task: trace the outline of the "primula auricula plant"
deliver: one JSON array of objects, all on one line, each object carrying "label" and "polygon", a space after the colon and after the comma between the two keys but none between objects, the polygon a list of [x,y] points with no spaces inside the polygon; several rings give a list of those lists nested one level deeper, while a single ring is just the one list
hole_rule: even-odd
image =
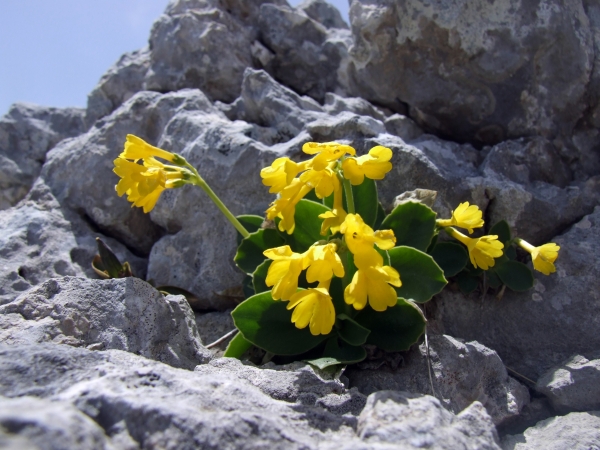
[{"label": "primula auricula plant", "polygon": [[[302,150],[313,158],[297,163],[286,157],[279,158],[260,172],[263,182],[276,197],[266,212],[266,218],[251,215],[233,216],[192,166],[181,156],[152,146],[136,136],[128,135],[124,150],[115,161],[115,173],[121,177],[116,187],[117,193],[148,212],[152,210],[163,190],[194,183],[204,189],[241,235],[235,262],[245,274],[244,290],[247,297],[232,313],[238,332],[227,348],[225,356],[239,357],[253,345],[273,354],[307,360],[320,367],[358,362],[366,358],[365,343],[387,351],[407,350],[425,331],[426,320],[419,305],[428,301],[446,286],[448,277],[454,279],[464,292],[469,292],[483,284],[484,288],[526,290],[533,286],[532,270],[517,260],[517,246],[531,254],[534,269],[548,275],[554,272],[559,246],[553,243],[535,247],[519,238],[512,238],[508,224],[502,221],[492,227],[489,234],[478,237],[466,236],[483,227],[482,213],[476,205],[461,202],[448,219],[437,219],[435,212],[421,202],[405,202],[386,214],[378,199],[375,180],[382,180],[391,169],[392,150],[378,145],[357,158],[354,147],[333,142],[304,144]],[[452,239],[439,239],[440,230]]]}]

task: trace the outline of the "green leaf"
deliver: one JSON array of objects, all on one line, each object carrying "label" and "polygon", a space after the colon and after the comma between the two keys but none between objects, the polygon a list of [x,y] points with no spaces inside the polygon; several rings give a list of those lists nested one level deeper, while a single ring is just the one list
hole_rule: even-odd
[{"label": "green leaf", "polygon": [[397,246],[408,246],[413,247],[419,250],[426,251],[434,235],[436,220],[436,214],[428,207],[422,203],[414,202],[408,202],[403,204],[398,205],[382,222],[381,229],[391,229],[394,231]]},{"label": "green leaf", "polygon": [[511,261],[509,260],[494,267],[494,270],[498,276],[507,287],[514,291],[520,292],[529,290],[533,287],[534,279],[532,271],[524,264],[517,261]]},{"label": "green leaf", "polygon": [[486,273],[486,282],[488,286],[494,289],[496,289],[502,285],[502,282],[493,268],[490,268]]},{"label": "green leaf", "polygon": [[508,259],[512,260],[516,260],[517,259],[517,255],[516,248],[512,245],[504,248],[504,253]]},{"label": "green leaf", "polygon": [[[264,220],[264,218],[260,216],[254,215],[240,215],[236,217],[238,220],[244,227],[249,233],[252,233],[259,230]],[[236,234],[237,243],[238,247],[243,237],[238,231]]]},{"label": "green leaf", "polygon": [[243,337],[242,333],[238,332],[230,342],[227,347],[223,355],[225,357],[230,357],[240,359],[245,352],[252,347],[252,343],[248,341]]},{"label": "green leaf", "polygon": [[242,240],[235,255],[234,260],[238,267],[248,274],[252,274],[256,269],[266,258],[263,253],[265,250],[284,245],[285,241],[275,229],[260,229]]},{"label": "green leaf", "polygon": [[332,336],[327,340],[323,354],[323,357],[333,358],[338,361],[337,364],[350,364],[359,362],[365,359],[367,355],[365,349],[361,346],[348,345],[344,341],[340,341],[337,336]]},{"label": "green leaf", "polygon": [[464,246],[453,242],[438,242],[430,253],[433,258],[442,269],[446,278],[454,276],[462,270],[464,269],[469,259],[468,253]]},{"label": "green leaf", "polygon": [[236,326],[247,340],[258,347],[277,355],[295,355],[303,353],[313,348],[326,339],[327,335],[312,336],[308,327],[301,330],[295,327],[291,320],[292,311],[286,309],[288,302],[272,300],[270,291],[254,295],[240,304],[233,310],[232,315]]},{"label": "green leaf", "polygon": [[250,275],[246,274],[246,275],[242,281],[242,290],[244,293],[244,298],[247,298],[251,297],[255,294],[254,287],[252,284],[252,278]]},{"label": "green leaf", "polygon": [[266,285],[266,277],[270,266],[272,262],[271,260],[267,259],[260,264],[256,269],[252,275],[252,283],[253,289],[256,294],[263,292],[269,291],[272,289]]},{"label": "green leaf", "polygon": [[323,200],[318,198],[314,189],[313,189],[307,193],[304,198],[304,199],[320,203],[324,202],[323,201]]},{"label": "green leaf", "polygon": [[101,265],[107,275],[111,278],[121,278],[127,276],[133,276],[126,273],[129,271],[126,269],[130,266],[125,267],[121,263],[112,250],[112,249],[99,238],[96,238],[97,246],[101,261]]},{"label": "green leaf", "polygon": [[378,212],[378,205],[379,207],[377,188],[375,181],[365,177],[363,183],[356,186],[352,186],[353,196],[354,200],[355,212],[360,215],[364,222],[372,228],[375,226]]},{"label": "green leaf", "polygon": [[466,294],[469,294],[476,290],[479,284],[479,277],[473,275],[464,269],[463,271],[458,274],[456,278],[457,283],[461,291]]},{"label": "green leaf", "polygon": [[417,302],[422,303],[430,300],[433,296],[441,291],[447,283],[442,270],[437,264],[431,256],[425,253],[411,247],[402,246],[393,248],[388,251],[391,266],[399,272],[402,285],[396,289],[398,293],[402,298],[411,299]]},{"label": "green leaf", "polygon": [[383,312],[378,312],[369,307],[367,307],[356,316],[355,320],[364,327],[371,330],[366,343],[375,345],[386,351],[404,351],[409,349],[411,345],[417,342],[425,330],[426,320],[419,307],[412,302],[399,298],[397,304]]},{"label": "green leaf", "polygon": [[[305,251],[312,245],[319,240],[326,239],[326,236],[322,236],[320,233],[322,221],[318,216],[330,210],[329,208],[319,203],[309,200],[302,199],[297,203],[295,211],[295,230],[290,236],[285,231],[281,233],[294,252],[301,253]],[[275,220],[279,223],[279,218]]]},{"label": "green leaf", "polygon": [[510,228],[508,224],[505,220],[501,220],[492,227],[489,232],[489,235],[498,235],[498,240],[506,245],[507,242],[511,240],[511,233]]},{"label": "green leaf", "polygon": [[365,343],[370,332],[370,330],[362,326],[344,313],[336,315],[340,322],[341,326],[338,330],[339,337],[349,344],[356,346],[361,345]]},{"label": "green leaf", "polygon": [[379,230],[381,229],[381,225],[386,215],[385,211],[381,203],[382,202],[378,202],[377,211],[377,215],[374,226],[373,227],[374,230]]}]

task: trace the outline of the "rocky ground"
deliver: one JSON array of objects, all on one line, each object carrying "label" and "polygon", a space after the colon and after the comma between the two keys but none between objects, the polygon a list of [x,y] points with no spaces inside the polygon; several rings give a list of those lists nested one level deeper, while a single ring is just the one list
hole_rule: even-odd
[{"label": "rocky ground", "polygon": [[[324,0],[307,0],[294,10],[283,0],[172,0],[152,28],[148,47],[122,56],[89,95],[87,109],[14,104],[0,122],[0,447],[14,449],[275,448],[600,449],[600,72],[600,7],[592,0],[526,2],[351,0],[349,27]],[[405,353],[378,354],[333,376],[301,363],[259,365],[220,357],[223,347],[204,348],[233,327],[229,313],[237,299],[222,294],[241,285],[242,275],[233,263],[235,232],[199,188],[166,191],[148,216],[115,194],[112,167],[128,132],[187,157],[235,214],[264,212],[271,199],[258,173],[277,156],[298,157],[303,142],[336,140],[350,143],[361,153],[377,144],[393,148],[393,170],[379,186],[384,206],[390,209],[397,195],[419,188],[439,191],[434,209],[445,217],[459,202],[469,200],[483,208],[487,224],[505,218],[518,235],[537,245],[552,240],[562,247],[554,276],[537,274],[533,290],[521,294],[507,290],[501,299],[478,292],[466,296],[451,286],[427,305],[430,367],[424,342]],[[98,236],[109,244],[139,278],[100,281],[90,267]],[[183,296],[163,296],[143,280],[185,288],[199,297],[193,311]]]}]

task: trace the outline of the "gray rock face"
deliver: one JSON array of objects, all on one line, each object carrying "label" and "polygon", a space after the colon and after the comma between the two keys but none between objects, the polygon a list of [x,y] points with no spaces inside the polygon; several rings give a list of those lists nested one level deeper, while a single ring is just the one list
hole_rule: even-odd
[{"label": "gray rock face", "polygon": [[46,158],[46,153],[59,142],[67,138],[77,136],[86,130],[84,119],[84,111],[77,108],[61,108],[45,107],[24,103],[17,103],[12,105],[7,114],[0,118],[0,210],[6,209],[14,205],[26,195],[37,177]]},{"label": "gray rock face", "polygon": [[[243,72],[245,68],[252,65],[249,33],[241,22],[232,14],[227,13],[216,1],[182,0],[171,2],[162,16],[154,23],[150,38],[150,70],[146,78],[147,89],[163,92],[174,91],[185,88],[200,88],[212,99],[231,102],[238,96]],[[227,49],[227,57],[223,57],[223,49]]]},{"label": "gray rock face", "polygon": [[102,428],[91,419],[69,403],[64,402],[43,400],[35,397],[24,396],[19,398],[0,398],[0,445],[5,449],[15,450],[58,449],[104,450],[112,447]]},{"label": "gray rock face", "polygon": [[537,381],[536,390],[546,395],[555,410],[560,413],[565,413],[575,411],[591,411],[600,410],[600,359],[589,360],[579,355],[574,355],[560,365],[549,370]]},{"label": "gray rock face", "polygon": [[150,63],[150,50],[146,48],[144,49],[124,54],[119,59],[101,78],[98,84],[88,96],[86,114],[86,122],[91,126],[100,118],[109,114],[139,91],[145,90],[145,77],[149,69]]},{"label": "gray rock face", "polygon": [[348,29],[348,24],[343,19],[339,11],[329,3],[323,0],[305,0],[297,6],[297,9],[302,11],[312,19],[318,22],[327,28],[337,28]]},{"label": "gray rock face", "polygon": [[502,449],[507,450],[552,450],[575,449],[593,449],[600,448],[600,412],[572,413],[562,417],[555,417],[540,422],[520,435],[506,436],[502,443]]},{"label": "gray rock face", "polygon": [[91,262],[97,251],[95,237],[99,237],[111,247],[121,261],[129,261],[135,276],[144,277],[146,273],[147,260],[134,255],[122,244],[116,240],[96,232],[77,214],[61,207],[43,183],[37,182],[27,196],[18,206],[0,212],[0,255],[2,262],[0,273],[0,304],[10,302],[23,292],[51,278],[67,276],[80,276],[97,277],[91,268]]},{"label": "gray rock face", "polygon": [[[508,376],[503,363],[495,352],[476,342],[463,344],[449,336],[435,335],[429,338],[432,381],[435,394],[444,406],[457,413],[475,401],[481,402],[496,425],[518,415],[522,408],[529,403],[529,391],[516,380]],[[349,369],[347,373],[351,385],[366,395],[382,390],[395,390],[426,394],[432,394],[427,365],[425,344],[418,347],[405,356],[404,365],[396,369],[391,369],[385,366],[371,369]]]},{"label": "gray rock face", "polygon": [[[46,411],[66,404],[75,421],[81,419],[75,408],[90,418],[104,431],[106,440],[116,448],[131,448],[158,447],[168,449],[195,448],[272,448],[276,449],[359,448],[396,448],[403,422],[402,442],[408,448],[420,448],[417,442],[427,439],[432,448],[445,448],[445,432],[451,433],[453,441],[461,445],[453,448],[496,448],[493,425],[481,406],[475,404],[456,417],[442,409],[438,401],[427,397],[417,398],[396,393],[388,394],[394,403],[374,396],[359,418],[359,434],[355,433],[357,418],[351,414],[335,414],[321,407],[303,404],[301,395],[286,401],[274,399],[270,395],[278,384],[291,392],[293,382],[299,391],[307,390],[325,398],[339,395],[326,386],[341,388],[338,382],[327,382],[301,369],[298,373],[278,373],[267,370],[261,384],[253,377],[261,371],[224,360],[218,360],[193,372],[177,369],[127,353],[115,350],[97,352],[53,344],[44,344],[33,346],[0,346],[0,394],[23,398],[10,401],[25,403],[31,401],[26,395],[43,398],[37,401]],[[37,428],[50,428],[54,419],[39,413],[35,421]],[[380,413],[386,407],[395,411],[393,423]],[[279,376],[276,386],[269,386],[268,377]],[[416,418],[429,419],[415,427]],[[399,404],[403,399],[410,399],[410,404]],[[17,431],[9,434],[25,437]]]},{"label": "gray rock face", "polygon": [[94,280],[66,277],[47,281],[20,296],[12,302],[0,306],[0,342],[11,344],[35,344],[50,342],[97,350],[108,349],[124,350],[178,367],[190,369],[211,358],[210,352],[202,347],[191,309],[183,296],[163,296],[151,286],[137,278],[106,280]]},{"label": "gray rock face", "polygon": [[310,96],[322,102],[326,92],[335,91],[339,84],[337,69],[344,65],[342,61],[347,57],[347,49],[351,42],[350,31],[338,28],[328,29],[302,12],[302,7],[295,11],[285,6],[278,6],[270,4],[262,4],[258,21],[261,42],[274,54],[263,66],[274,78],[301,94]]},{"label": "gray rock face", "polygon": [[428,127],[450,136],[473,141],[495,143],[507,138],[533,134],[548,136],[570,133],[586,107],[586,86],[591,76],[594,57],[594,45],[590,23],[582,2],[566,2],[555,0],[531,3],[514,0],[503,2],[449,0],[430,3],[419,0],[409,0],[399,3],[380,0],[352,1],[349,13],[354,39],[349,70],[359,96],[394,109],[406,102],[412,109],[412,117]]},{"label": "gray rock face", "polygon": [[482,300],[480,295],[466,296],[446,289],[435,301],[438,309],[437,318],[443,325],[446,333],[466,339],[476,340],[496,350],[507,366],[532,379],[536,379],[553,366],[557,365],[576,352],[581,355],[594,354],[600,346],[600,336],[597,332],[600,322],[597,282],[599,245],[600,241],[600,208],[596,208],[593,214],[586,216],[565,233],[553,240],[562,247],[556,264],[557,273],[549,277],[536,273],[534,288],[526,293],[515,293],[507,290],[501,302],[489,297]]},{"label": "gray rock face", "polygon": [[393,442],[402,448],[463,449],[475,448],[482,449],[498,449],[496,431],[482,405],[477,401],[455,417],[443,408],[436,398],[429,396],[423,396],[394,391],[382,391],[370,395],[364,409],[359,418],[357,430],[358,435],[368,443]]}]

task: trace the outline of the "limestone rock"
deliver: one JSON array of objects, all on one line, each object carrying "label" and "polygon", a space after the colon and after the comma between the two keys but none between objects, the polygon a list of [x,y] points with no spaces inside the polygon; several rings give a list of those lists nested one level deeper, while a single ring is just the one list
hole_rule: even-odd
[{"label": "limestone rock", "polygon": [[[61,345],[32,345],[0,346],[0,394],[15,399],[9,401],[41,405],[39,415],[62,406],[75,419],[62,422],[65,428],[85,414],[104,431],[108,447],[121,448],[158,447],[168,449],[217,447],[221,448],[328,449],[336,448],[367,449],[397,448],[399,441],[405,448],[421,448],[420,443],[426,440],[431,448],[448,448],[450,442],[461,448],[497,449],[495,431],[489,417],[477,402],[455,417],[431,397],[388,392],[373,394],[359,418],[348,412],[334,413],[317,404],[305,404],[305,393],[322,397],[330,406],[332,397],[345,398],[339,382],[326,381],[301,368],[288,372],[277,372],[248,367],[225,360],[216,360],[208,366],[199,366],[195,372],[178,369],[119,350],[93,351]],[[300,395],[282,400],[272,398],[280,388]],[[39,428],[52,428],[52,417],[36,418]],[[277,382],[270,387],[269,377],[276,377]],[[81,447],[64,446],[68,449]]]},{"label": "limestone rock", "polygon": [[566,2],[558,0],[531,3],[514,0],[503,2],[449,0],[432,3],[419,0],[408,0],[400,3],[381,0],[359,1],[353,0],[349,12],[354,40],[349,70],[356,87],[351,93],[397,110],[407,103],[411,109],[411,116],[431,129],[457,139],[483,143],[495,143],[508,138],[534,134],[545,136],[568,135],[586,108],[586,86],[591,77],[594,58],[594,43],[590,22],[582,1]]},{"label": "limestone rock", "polygon": [[15,103],[0,120],[0,210],[9,208],[25,197],[37,177],[46,158],[46,153],[59,142],[66,138],[78,136],[86,130],[83,110],[76,108],[60,108],[46,107],[25,103]]},{"label": "limestone rock", "polygon": [[136,277],[108,280],[89,280],[82,278],[66,277],[47,281],[20,296],[12,302],[0,306],[0,342],[12,344],[37,344],[47,342],[59,343],[79,347],[87,347],[95,350],[110,349],[124,350],[178,367],[192,369],[198,364],[211,358],[210,352],[202,347],[191,309],[183,296],[163,296],[151,286]]},{"label": "limestone rock", "polygon": [[91,262],[97,251],[95,237],[100,237],[111,247],[121,261],[128,261],[137,277],[145,277],[147,261],[134,255],[118,241],[92,230],[86,222],[74,212],[62,208],[43,183],[36,183],[27,196],[18,206],[0,212],[0,257],[2,261],[0,268],[0,305],[12,301],[23,292],[51,278],[67,276],[80,276],[97,277],[91,268]]},{"label": "limestone rock", "polygon": [[[496,352],[476,342],[471,342],[464,344],[449,336],[434,335],[429,338],[432,380],[435,394],[444,406],[457,413],[475,401],[481,402],[496,425],[516,416],[525,405],[529,403],[529,394],[527,389],[513,378],[509,377],[503,364]],[[425,344],[423,344],[405,356],[404,365],[394,369],[385,366],[372,369],[358,369],[350,368],[347,373],[351,386],[356,387],[365,395],[382,390],[394,390],[425,394],[432,394],[427,364]]]},{"label": "limestone rock", "polygon": [[350,31],[338,28],[329,30],[323,25],[303,13],[300,6],[298,11],[282,6],[265,3],[261,6],[258,25],[260,30],[260,41],[274,54],[263,68],[279,81],[302,95],[307,95],[322,102],[326,92],[334,92],[339,84],[338,70],[347,56],[347,48],[351,43]]},{"label": "limestone rock", "polygon": [[144,48],[133,52],[126,53],[120,57],[118,61],[102,76],[98,84],[88,96],[86,112],[86,122],[91,126],[99,119],[111,113],[122,104],[139,91],[145,90],[145,77],[149,69],[150,63],[150,52],[148,48]]},{"label": "limestone rock", "polygon": [[598,258],[600,238],[600,208],[597,207],[592,214],[586,216],[567,231],[553,240],[562,247],[556,264],[557,272],[547,277],[536,272],[534,288],[522,294],[507,290],[501,301],[488,297],[482,300],[480,295],[466,296],[446,289],[434,301],[437,307],[437,318],[443,325],[446,333],[468,340],[476,340],[496,350],[507,366],[534,380],[552,367],[559,364],[575,352],[581,355],[594,354],[600,346],[600,336],[597,332],[600,325],[600,314],[598,298]]},{"label": "limestone rock", "polygon": [[366,405],[359,418],[357,430],[358,435],[368,443],[393,442],[402,448],[463,449],[473,448],[484,449],[498,449],[496,431],[489,417],[480,403],[475,402],[456,416],[445,410],[435,397],[410,394],[406,392],[392,391],[380,391],[370,395]]},{"label": "limestone rock", "polygon": [[600,448],[600,411],[592,412],[572,413],[565,416],[554,417],[540,422],[535,426],[528,429],[523,434],[506,436],[502,443],[502,449],[507,450],[552,450],[575,449],[591,449]]},{"label": "limestone rock", "polygon": [[600,410],[600,359],[589,360],[579,355],[574,355],[560,365],[549,370],[537,381],[536,389],[547,396],[554,409],[560,413],[576,411],[593,411]]},{"label": "limestone rock", "polygon": [[347,29],[348,25],[343,19],[339,11],[332,5],[324,0],[305,0],[297,6],[297,9],[302,11],[312,19],[318,22],[327,28],[340,28]]},{"label": "limestone rock", "polygon": [[51,449],[59,449],[104,450],[112,447],[102,428],[90,418],[72,405],[65,402],[44,400],[28,396],[16,398],[0,398],[0,444],[3,449],[18,450]]}]

